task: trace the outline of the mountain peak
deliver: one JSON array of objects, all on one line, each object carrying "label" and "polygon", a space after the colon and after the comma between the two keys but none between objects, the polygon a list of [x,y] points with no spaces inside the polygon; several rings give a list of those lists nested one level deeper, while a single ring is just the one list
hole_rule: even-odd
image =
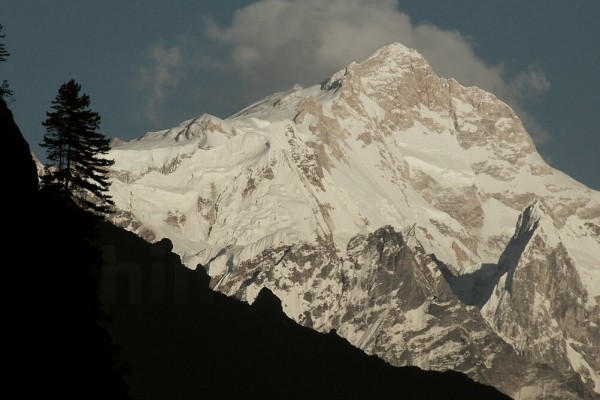
[{"label": "mountain peak", "polygon": [[344,68],[335,73],[328,79],[322,83],[322,87],[327,90],[332,89],[337,89],[343,81],[342,78],[352,74],[356,74],[361,77],[366,77],[373,74],[380,75],[393,75],[400,76],[404,73],[411,70],[414,72],[415,65],[421,67],[426,66],[428,70],[432,70],[421,54],[416,51],[396,42],[380,48],[363,61],[359,63],[353,62]]},{"label": "mountain peak", "polygon": [[517,225],[516,232],[515,236],[520,236],[521,233],[525,232],[529,232],[535,229],[539,223],[541,219],[547,217],[546,211],[540,199],[536,197],[531,204],[527,207],[525,209],[520,216]]},{"label": "mountain peak", "polygon": [[392,59],[398,61],[404,61],[404,62],[417,59],[424,59],[422,55],[417,51],[402,44],[398,42],[395,42],[388,45],[384,46],[373,53],[366,61],[375,58]]},{"label": "mountain peak", "polygon": [[[320,85],[274,94],[253,104],[226,120],[203,116],[112,149],[110,156],[115,160],[111,193],[119,211],[114,216],[115,222],[139,234],[154,239],[169,237],[186,266],[206,265],[215,289],[243,299],[255,298],[262,287],[269,287],[281,300],[284,312],[302,324],[327,331],[333,327],[346,336],[355,331],[358,345],[368,350],[369,338],[380,337],[381,355],[389,361],[398,361],[393,349],[408,348],[397,331],[379,331],[379,322],[365,326],[358,316],[346,322],[336,305],[341,291],[353,299],[369,299],[355,314],[384,311],[385,301],[373,308],[376,293],[385,297],[401,290],[399,283],[391,278],[374,290],[368,278],[362,287],[349,278],[343,259],[353,238],[365,237],[388,225],[396,232],[407,232],[403,258],[414,249],[420,266],[429,270],[431,277],[410,273],[403,290],[410,287],[412,278],[420,281],[419,287],[430,288],[435,277],[442,289],[449,274],[487,276],[510,244],[523,245],[510,254],[541,253],[535,241],[550,244],[574,264],[592,298],[598,295],[600,247],[592,233],[599,224],[600,192],[591,191],[547,165],[536,151],[533,142],[510,107],[482,89],[462,87],[457,81],[438,77],[421,54],[395,42],[380,49],[364,61],[346,66]],[[398,273],[392,268],[380,271],[379,240],[375,234],[370,247],[355,248],[356,278]],[[428,321],[427,306],[407,309],[410,330]],[[440,368],[458,367],[439,353]],[[470,358],[463,371],[480,362]],[[415,361],[414,353],[402,359]],[[431,368],[430,360],[420,365]],[[425,293],[416,302],[429,297]],[[442,265],[449,273],[441,274]]]},{"label": "mountain peak", "polygon": [[535,233],[543,235],[545,244],[548,246],[556,246],[560,241],[560,234],[551,216],[547,211],[541,199],[536,197],[533,201],[521,214],[517,223],[515,234],[512,240],[517,240],[525,238],[529,238]]},{"label": "mountain peak", "polygon": [[400,43],[396,42],[385,46],[377,50],[366,59],[358,64],[355,63],[350,65],[361,65],[363,70],[378,70],[379,73],[386,72],[399,72],[403,70],[412,68],[416,65],[429,65],[423,56],[417,51],[407,47]]}]

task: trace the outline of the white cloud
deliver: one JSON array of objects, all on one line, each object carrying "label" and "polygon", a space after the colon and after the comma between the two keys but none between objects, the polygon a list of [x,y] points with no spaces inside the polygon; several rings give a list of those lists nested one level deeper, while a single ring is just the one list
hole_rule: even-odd
[{"label": "white cloud", "polygon": [[[514,80],[506,80],[502,65],[490,65],[476,55],[471,43],[458,32],[443,30],[429,24],[413,24],[408,15],[400,11],[396,0],[260,0],[252,4],[237,10],[230,26],[220,27],[212,23],[208,24],[207,35],[215,41],[231,46],[231,59],[249,85],[248,90],[258,96],[291,87],[295,82],[304,85],[319,82],[351,62],[363,60],[380,47],[396,41],[421,52],[440,76],[455,78],[465,86],[478,86],[495,94],[511,104],[529,128],[544,132],[523,109],[524,102],[545,92],[550,86],[541,69],[531,68],[517,75]],[[543,138],[545,134],[538,134],[537,139]]]},{"label": "white cloud", "polygon": [[211,25],[208,30],[209,37],[232,46],[232,60],[255,86],[270,90],[290,87],[294,83],[311,84],[319,81],[352,61],[360,61],[380,47],[399,40],[389,27],[396,24],[398,17],[408,19],[395,10],[395,1],[377,0],[368,3],[362,0],[306,0],[300,1],[262,0],[236,11],[231,26],[223,28]]},{"label": "white cloud", "polygon": [[178,84],[183,75],[183,62],[181,52],[181,48],[178,46],[167,47],[163,42],[159,42],[151,49],[151,65],[139,68],[138,75],[137,84],[139,88],[147,93],[146,101],[144,105],[144,116],[151,120],[158,120],[158,109],[165,101],[168,93]]}]

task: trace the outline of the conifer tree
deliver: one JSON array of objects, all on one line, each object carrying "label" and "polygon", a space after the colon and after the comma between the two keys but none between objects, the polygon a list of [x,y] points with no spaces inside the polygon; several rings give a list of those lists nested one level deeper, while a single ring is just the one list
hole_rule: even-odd
[{"label": "conifer tree", "polygon": [[81,85],[72,80],[59,87],[58,96],[52,101],[51,112],[47,112],[47,119],[41,124],[46,128],[47,132],[44,136],[41,146],[47,149],[47,157],[51,164],[47,166],[47,174],[44,180],[44,187],[56,189],[59,194],[69,198],[83,208],[99,214],[109,213],[113,203],[108,192],[110,184],[108,177],[108,168],[115,162],[105,157],[110,148],[109,141],[105,136],[98,131],[100,124],[100,114],[89,110],[90,100],[88,94],[80,94]]},{"label": "conifer tree", "polygon": [[[0,62],[2,61],[6,61],[10,53],[7,51],[3,42],[0,42]],[[5,34],[2,34],[3,27],[1,23],[0,25],[0,39],[3,39],[5,36]]]},{"label": "conifer tree", "polygon": [[[12,96],[12,92],[9,87],[8,81],[4,80],[0,86],[0,100],[4,100],[6,96],[7,97]],[[8,61],[7,60],[10,53],[6,49],[4,43],[0,41],[0,62]],[[1,33],[3,29],[2,23],[0,26],[0,39],[3,39],[6,35]]]}]

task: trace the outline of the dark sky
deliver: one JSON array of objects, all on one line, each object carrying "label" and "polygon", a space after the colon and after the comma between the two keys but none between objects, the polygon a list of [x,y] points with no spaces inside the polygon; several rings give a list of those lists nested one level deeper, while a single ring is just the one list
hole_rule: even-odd
[{"label": "dark sky", "polygon": [[15,94],[10,107],[33,150],[43,159],[43,153],[37,145],[44,134],[41,124],[60,85],[73,77],[91,97],[93,110],[102,115],[102,130],[107,136],[131,139],[149,131],[165,129],[205,112],[224,118],[265,95],[300,84],[313,85],[352,61],[360,61],[380,47],[396,40],[423,53],[438,74],[489,90],[510,104],[521,117],[546,161],[592,188],[600,188],[600,1],[517,0],[327,0],[233,0],[198,0],[65,1],[4,0],[0,6],[0,22],[4,27],[4,42],[11,55],[8,61],[0,64],[0,79],[7,79]]}]

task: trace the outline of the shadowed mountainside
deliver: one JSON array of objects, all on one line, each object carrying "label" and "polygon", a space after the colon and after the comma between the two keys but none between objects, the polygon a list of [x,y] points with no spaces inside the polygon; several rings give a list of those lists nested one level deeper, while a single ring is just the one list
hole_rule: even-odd
[{"label": "shadowed mountainside", "polygon": [[131,367],[129,382],[134,395],[144,399],[233,398],[482,398],[507,398],[493,388],[474,383],[463,374],[455,372],[427,372],[415,367],[394,368],[375,356],[367,356],[333,332],[323,334],[300,326],[285,316],[279,299],[267,289],[263,289],[252,306],[208,289],[209,278],[202,267],[192,271],[182,266],[178,256],[171,253],[171,243],[166,239],[151,245],[133,234],[105,223],[101,229],[104,245],[105,266],[102,296],[105,307],[112,320],[109,326],[117,342],[121,344],[123,361]]},{"label": "shadowed mountainside", "polygon": [[6,318],[4,328],[5,362],[9,369],[7,392],[18,393],[17,397],[34,398],[59,396],[64,399],[129,399],[122,376],[126,369],[118,362],[118,349],[106,329],[99,324],[103,320],[97,294],[97,284],[102,264],[102,255],[97,249],[95,230],[97,219],[82,211],[69,202],[43,190],[39,190],[36,169],[29,148],[4,101],[0,101],[0,125],[4,134],[8,136],[9,172],[5,180],[6,185],[5,200],[9,210],[4,228],[8,238],[2,245],[5,251],[3,289],[8,296],[4,309]]},{"label": "shadowed mountainside", "polygon": [[32,158],[29,146],[23,137],[13,118],[12,113],[6,104],[4,100],[0,100],[0,118],[3,136],[8,150],[4,155],[9,159],[5,165],[10,173],[5,175],[5,183],[19,200],[29,197],[37,190],[37,170]]}]

